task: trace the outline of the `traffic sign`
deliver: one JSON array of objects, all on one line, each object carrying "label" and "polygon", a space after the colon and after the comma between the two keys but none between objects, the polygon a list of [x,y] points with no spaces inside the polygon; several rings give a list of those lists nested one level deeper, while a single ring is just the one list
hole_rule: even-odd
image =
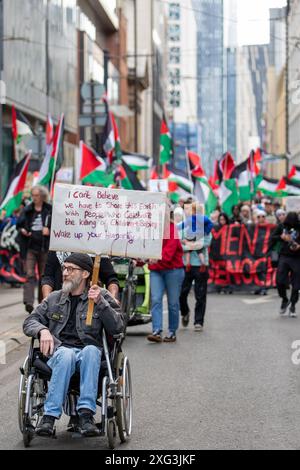
[{"label": "traffic sign", "polygon": [[79,126],[82,127],[93,127],[97,126],[101,127],[105,126],[106,120],[106,116],[95,116],[93,120],[93,118],[91,115],[87,115],[81,114],[79,117]]},{"label": "traffic sign", "polygon": [[90,81],[92,82],[85,82],[81,87],[81,95],[84,101],[85,100],[92,100],[92,95],[94,99],[95,100],[100,100],[103,96],[105,92],[105,87],[104,85],[100,83],[95,81]]}]

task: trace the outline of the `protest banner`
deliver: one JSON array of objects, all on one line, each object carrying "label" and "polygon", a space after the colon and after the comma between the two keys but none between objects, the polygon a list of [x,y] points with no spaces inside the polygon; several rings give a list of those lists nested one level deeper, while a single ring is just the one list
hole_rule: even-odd
[{"label": "protest banner", "polygon": [[50,249],[56,251],[64,251],[81,252],[124,257],[161,259],[166,204],[166,194],[141,191],[120,190],[74,185],[56,184],[54,197],[50,244]]},{"label": "protest banner", "polygon": [[275,287],[275,282],[276,270],[272,266],[269,248],[270,237],[275,226],[270,224],[262,225],[227,225],[220,228],[213,229],[212,234],[212,242],[210,250],[210,284],[212,288],[232,287],[236,289],[249,290]]},{"label": "protest banner", "polygon": [[[53,211],[50,242],[50,250],[61,251],[83,252],[96,255],[92,279],[94,284],[98,278],[100,259],[100,255],[104,255],[148,259],[146,258],[161,259],[166,207],[166,195],[162,193],[155,193],[140,191],[115,190],[103,188],[72,185],[56,184],[53,205]],[[92,321],[93,301],[89,302],[86,324],[90,325]]]}]

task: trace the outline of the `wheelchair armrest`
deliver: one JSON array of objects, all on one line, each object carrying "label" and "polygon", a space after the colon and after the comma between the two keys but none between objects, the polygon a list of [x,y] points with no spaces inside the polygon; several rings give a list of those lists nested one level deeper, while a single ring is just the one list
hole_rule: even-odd
[{"label": "wheelchair armrest", "polygon": [[121,333],[113,335],[113,339],[116,340],[120,340],[124,339],[125,336],[124,333]]}]

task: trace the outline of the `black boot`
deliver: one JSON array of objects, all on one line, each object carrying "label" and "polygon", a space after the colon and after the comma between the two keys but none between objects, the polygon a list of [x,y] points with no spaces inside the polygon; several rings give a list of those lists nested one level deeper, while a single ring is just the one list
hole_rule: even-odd
[{"label": "black boot", "polygon": [[40,423],[36,429],[36,434],[40,436],[48,437],[52,437],[54,433],[54,429],[55,417],[48,415],[44,415]]},{"label": "black boot", "polygon": [[92,437],[101,435],[100,434],[100,432],[96,425],[93,417],[93,413],[91,410],[87,409],[81,409],[77,412],[79,412],[79,425],[81,432],[81,434],[87,437]]}]

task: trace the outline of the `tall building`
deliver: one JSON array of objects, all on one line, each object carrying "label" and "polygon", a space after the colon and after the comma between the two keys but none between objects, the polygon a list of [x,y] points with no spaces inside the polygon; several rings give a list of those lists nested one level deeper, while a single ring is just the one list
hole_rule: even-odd
[{"label": "tall building", "polygon": [[300,40],[299,29],[300,7],[300,0],[290,0],[289,23],[289,100],[288,121],[289,129],[289,141],[288,148],[291,158],[290,165],[300,165],[300,141],[299,137],[300,125],[300,93],[299,89],[300,77]]},{"label": "tall building", "polygon": [[191,0],[186,0],[183,2],[173,2],[168,5],[168,69],[167,108],[174,143],[175,165],[182,170],[187,170],[186,157],[186,149],[197,151],[197,136],[198,132],[197,119],[197,61],[196,57],[197,37],[197,32],[195,14]]},{"label": "tall building", "polygon": [[[39,132],[45,124],[47,113],[51,113],[56,124],[61,113],[65,112],[65,145],[68,152],[75,153],[78,120],[77,95],[77,53],[76,0],[63,0],[59,2],[52,0],[44,1],[28,0],[21,2],[17,0],[4,1],[4,63],[3,80],[6,86],[6,105],[4,106],[3,157],[0,163],[0,194],[4,191],[12,170],[11,106],[14,104],[17,109],[25,113],[34,128]],[[37,144],[33,152],[38,153]]]},{"label": "tall building", "polygon": [[[268,94],[266,116],[266,151],[270,154],[280,156],[286,153],[286,72],[286,14],[287,8],[282,8],[270,9],[270,33],[269,56],[269,66],[267,74],[267,92]],[[264,165],[264,170],[266,175],[277,179],[286,173],[286,161],[281,158],[268,161]]]},{"label": "tall building", "polygon": [[237,137],[236,133],[237,119],[236,113],[237,103],[237,67],[236,63],[237,59],[237,48],[238,44],[237,33],[237,0],[224,0],[224,104],[224,109],[223,113],[224,119],[224,147],[235,157],[237,150]]},{"label": "tall building", "polygon": [[244,46],[238,49],[237,56],[237,126],[236,130],[237,134],[237,160],[241,161],[246,159],[252,149],[259,147],[265,148],[266,138],[266,125],[265,121],[267,108],[267,73],[269,62],[268,45],[253,45],[249,46]]},{"label": "tall building", "polygon": [[281,8],[270,8],[270,33],[269,56],[270,66],[274,66],[277,76],[281,73],[282,69],[285,65],[286,61],[286,42],[285,44],[286,36],[286,15],[287,7]]},{"label": "tall building", "polygon": [[193,4],[195,11],[197,23],[197,60],[198,92],[197,103],[198,107],[197,114],[200,127],[199,144],[199,148],[203,161],[206,172],[212,175],[214,160],[221,156],[224,150],[224,61],[223,6],[223,0],[194,0]]}]

